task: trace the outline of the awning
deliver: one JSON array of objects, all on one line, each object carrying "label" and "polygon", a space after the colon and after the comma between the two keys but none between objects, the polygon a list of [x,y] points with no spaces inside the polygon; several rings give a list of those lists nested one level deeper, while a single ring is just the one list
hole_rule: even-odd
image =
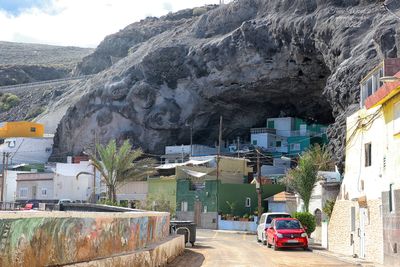
[{"label": "awning", "polygon": [[155,167],[155,169],[173,169],[177,167],[178,166],[185,166],[190,164],[195,165],[201,165],[209,162],[213,160],[214,159],[209,159],[205,160],[201,160],[203,161],[195,160],[190,160],[183,163],[173,163],[165,164]]},{"label": "awning", "polygon": [[180,169],[184,172],[189,175],[194,177],[199,178],[203,177],[207,175],[207,173],[200,172],[187,169]]}]

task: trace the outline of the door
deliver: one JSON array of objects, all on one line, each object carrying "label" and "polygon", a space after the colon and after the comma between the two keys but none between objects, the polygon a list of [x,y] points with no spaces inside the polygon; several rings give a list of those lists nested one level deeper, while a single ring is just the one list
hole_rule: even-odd
[{"label": "door", "polygon": [[202,203],[198,200],[196,200],[194,204],[194,223],[196,223],[197,227],[201,227],[201,219]]},{"label": "door", "polygon": [[360,221],[359,229],[360,247],[360,258],[365,258],[365,229],[366,215],[366,210],[365,208],[361,208],[359,209]]}]

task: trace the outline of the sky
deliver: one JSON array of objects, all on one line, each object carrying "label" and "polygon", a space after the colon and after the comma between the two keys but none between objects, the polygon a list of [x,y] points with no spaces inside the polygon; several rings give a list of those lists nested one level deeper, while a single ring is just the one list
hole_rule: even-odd
[{"label": "sky", "polygon": [[95,47],[103,40],[105,36],[116,32],[128,25],[149,16],[160,16],[186,8],[201,6],[207,4],[218,4],[220,0],[0,0],[0,41],[4,41],[71,46],[90,47]]}]

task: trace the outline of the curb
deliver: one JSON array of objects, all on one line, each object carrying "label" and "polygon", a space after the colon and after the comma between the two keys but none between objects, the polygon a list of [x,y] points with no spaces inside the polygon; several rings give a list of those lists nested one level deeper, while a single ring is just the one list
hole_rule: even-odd
[{"label": "curb", "polygon": [[368,267],[377,267],[382,266],[382,265],[375,263],[366,261],[362,259],[352,258],[350,256],[340,255],[330,252],[324,249],[320,250],[321,249],[314,249],[313,245],[312,247],[311,245],[310,248],[311,252],[316,254],[332,258],[334,258],[343,262],[355,265],[355,266]]},{"label": "curb", "polygon": [[244,231],[227,230],[226,230],[212,230],[213,232],[226,233],[238,234],[251,235],[256,235],[256,232]]}]

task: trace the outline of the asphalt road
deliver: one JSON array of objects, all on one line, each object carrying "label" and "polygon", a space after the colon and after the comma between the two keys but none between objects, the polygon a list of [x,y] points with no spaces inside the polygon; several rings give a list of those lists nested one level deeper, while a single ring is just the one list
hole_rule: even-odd
[{"label": "asphalt road", "polygon": [[167,266],[171,267],[180,266],[194,267],[203,266],[207,267],[214,266],[224,266],[222,267],[235,266],[245,267],[265,266],[269,267],[304,266],[310,267],[315,266],[322,267],[341,266],[355,266],[330,257],[326,257],[307,251],[300,249],[287,249],[275,251],[257,242],[255,235],[248,235],[232,233],[220,232],[209,230],[197,230],[197,239],[194,247],[186,249],[184,254],[176,259]]}]

